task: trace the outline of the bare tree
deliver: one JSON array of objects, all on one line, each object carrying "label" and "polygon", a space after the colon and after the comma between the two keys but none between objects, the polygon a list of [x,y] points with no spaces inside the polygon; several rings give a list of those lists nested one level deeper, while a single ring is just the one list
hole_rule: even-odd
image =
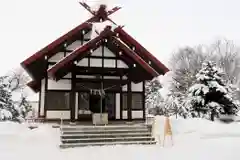
[{"label": "bare tree", "polygon": [[26,74],[22,68],[19,68],[15,69],[11,71],[6,75],[8,77],[9,85],[10,83],[10,88],[12,92],[21,92],[26,88],[26,84],[30,79],[30,77]]},{"label": "bare tree", "polygon": [[186,48],[180,49],[177,53],[173,54],[173,55],[170,61],[170,65],[171,69],[173,72],[173,78],[172,90],[175,91],[183,93],[187,92],[188,88],[195,82],[196,78],[195,76],[201,67],[201,65],[207,58],[208,60],[208,54],[205,53],[203,49],[205,49],[203,47],[193,48],[188,47]]},{"label": "bare tree", "polygon": [[203,46],[203,45],[193,48],[188,47],[181,49],[176,53],[172,57],[170,61],[171,63],[171,69],[173,72],[173,90],[179,91],[185,93],[190,86],[195,82],[196,78],[195,76],[201,67],[201,66],[204,61],[211,60],[216,62],[218,67],[222,69],[226,75],[225,80],[234,85],[238,87],[240,84],[240,52],[239,48],[235,46],[233,42],[225,39],[221,39],[208,46]]}]

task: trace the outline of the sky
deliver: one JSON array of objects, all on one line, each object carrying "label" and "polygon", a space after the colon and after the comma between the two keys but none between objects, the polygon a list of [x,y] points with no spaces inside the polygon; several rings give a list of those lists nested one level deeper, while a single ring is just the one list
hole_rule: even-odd
[{"label": "sky", "polygon": [[[232,40],[235,44],[240,45],[240,12],[239,8],[240,4],[240,0],[149,0],[101,0],[109,4],[109,8],[115,4],[124,8],[112,15],[112,19],[120,25],[125,25],[124,29],[141,43],[146,48],[161,61],[168,66],[169,59],[172,53],[176,52],[180,48],[187,46],[193,46],[201,44],[209,44],[218,39],[225,38]],[[0,0],[0,37],[1,51],[0,66],[0,75],[4,74],[15,67],[19,67],[21,62],[51,42],[67,32],[88,18],[88,12],[79,5],[78,0]],[[97,2],[91,0],[85,0],[91,5]]]},{"label": "sky", "polygon": [[[239,0],[157,0],[150,0],[146,1],[140,0],[108,0],[110,7],[114,4],[122,6],[124,8],[112,15],[112,19],[120,25],[125,25],[125,30],[136,39],[154,55],[161,61],[168,66],[169,59],[172,53],[185,46],[194,46],[200,44],[209,44],[220,38],[226,38],[234,41],[235,45],[240,43],[240,24],[239,20],[240,12],[239,8],[240,4]],[[77,0],[2,0],[0,3],[0,35],[1,53],[2,57],[0,60],[0,75],[5,74],[7,71],[19,66],[20,62],[33,54],[48,44],[88,18],[88,12],[79,5]],[[91,4],[96,3],[92,0],[84,0]]]}]

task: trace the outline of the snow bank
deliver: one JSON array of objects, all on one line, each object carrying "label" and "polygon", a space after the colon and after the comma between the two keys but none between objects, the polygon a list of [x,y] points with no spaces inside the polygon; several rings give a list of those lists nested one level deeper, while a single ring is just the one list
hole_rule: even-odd
[{"label": "snow bank", "polygon": [[[137,145],[123,146],[119,145],[113,146],[74,148],[60,150],[58,146],[59,142],[59,129],[52,128],[52,126],[48,124],[39,124],[39,128],[32,130],[28,129],[28,124],[19,124],[11,122],[0,122],[0,159],[17,160],[15,159],[24,160],[31,160],[29,159],[40,160],[44,159],[49,160],[56,159],[60,160],[75,159],[89,159],[93,160],[102,159],[109,160],[114,158],[114,160],[132,160],[136,159],[144,160],[148,159],[155,160],[177,160],[181,159],[186,160],[201,160],[218,159],[216,160],[236,159],[240,159],[239,149],[240,137],[232,136],[234,134],[239,136],[240,128],[238,123],[224,124],[217,122],[213,122],[201,119],[188,119],[186,120],[181,118],[177,119],[171,116],[170,121],[172,126],[174,145],[173,147],[163,147],[159,145],[147,146]],[[164,117],[158,116],[156,118],[159,123],[159,128],[162,134],[164,123]]]},{"label": "snow bank", "polygon": [[[208,120],[195,118],[196,119],[186,119],[180,118],[176,119],[175,117],[170,117],[170,121],[172,129],[174,139],[179,142],[182,141],[186,142],[186,139],[194,139],[194,141],[201,139],[205,139],[224,138],[228,138],[239,137],[240,139],[240,124],[238,123],[225,124],[218,121],[213,122]],[[155,119],[158,122],[155,124],[159,125],[155,127],[155,130],[156,134],[160,135],[161,139],[163,138],[164,130],[165,117],[161,116],[156,116]]]},{"label": "snow bank", "polygon": [[13,143],[15,147],[24,144],[28,147],[32,147],[32,145],[36,145],[35,147],[44,145],[48,146],[48,144],[51,146],[57,146],[59,143],[59,134],[60,134],[58,130],[52,128],[51,125],[46,125],[40,124],[38,128],[32,129],[32,130],[28,128],[30,124],[22,124],[11,122],[0,122],[0,148],[11,146]]}]

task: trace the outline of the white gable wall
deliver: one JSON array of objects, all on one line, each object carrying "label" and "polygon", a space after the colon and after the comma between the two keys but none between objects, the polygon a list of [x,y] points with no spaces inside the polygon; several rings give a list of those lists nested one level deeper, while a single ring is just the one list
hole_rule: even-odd
[{"label": "white gable wall", "polygon": [[120,68],[128,68],[127,64],[124,62],[120,60],[117,60],[117,67]]},{"label": "white gable wall", "polygon": [[59,52],[57,53],[50,58],[49,58],[48,62],[57,62],[64,58],[64,52]]},{"label": "white gable wall", "polygon": [[106,47],[104,47],[104,57],[115,57],[117,56]]},{"label": "white gable wall", "polygon": [[[134,92],[142,92],[143,90],[143,82],[137,83],[136,84],[132,82],[131,85],[131,91]],[[122,91],[127,91],[127,85],[123,85],[125,86],[122,86]]]},{"label": "white gable wall", "polygon": [[66,49],[70,50],[74,50],[80,47],[82,42],[79,40],[77,40],[75,41],[66,48]]},{"label": "white gable wall", "polygon": [[77,66],[83,66],[81,67],[88,66],[88,58],[84,58],[79,62],[78,62]]},{"label": "white gable wall", "polygon": [[91,55],[94,56],[101,56],[102,58],[102,47],[97,48],[96,51],[95,49]]},{"label": "white gable wall", "polygon": [[48,90],[71,90],[71,80],[66,79],[62,79],[58,81],[53,81],[55,80],[48,79]]}]

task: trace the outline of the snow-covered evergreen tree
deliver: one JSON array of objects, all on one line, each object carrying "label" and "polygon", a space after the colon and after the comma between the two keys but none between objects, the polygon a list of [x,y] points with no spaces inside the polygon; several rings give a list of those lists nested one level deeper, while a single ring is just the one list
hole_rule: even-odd
[{"label": "snow-covered evergreen tree", "polygon": [[153,80],[149,81],[146,82],[145,86],[146,102],[148,111],[152,113],[151,114],[159,115],[163,115],[165,111],[164,112],[163,103],[163,98],[160,92],[160,90],[162,87],[161,83],[159,82],[158,78],[154,78]]},{"label": "snow-covered evergreen tree", "polygon": [[2,76],[4,77],[0,77],[0,121],[9,120],[17,121],[21,121],[24,117],[25,119],[26,114],[29,110],[31,108],[30,106],[25,99],[22,98],[22,100],[20,104],[16,104],[12,99],[12,93],[10,81],[9,81],[7,76]]},{"label": "snow-covered evergreen tree", "polygon": [[189,88],[189,93],[187,98],[188,98],[186,105],[186,111],[193,117],[205,117],[214,120],[214,117],[218,117],[221,114],[226,115],[234,115],[238,112],[239,108],[236,102],[233,100],[232,96],[231,84],[227,84],[224,80],[223,77],[224,75],[222,71],[216,67],[216,63],[211,61],[207,61],[202,64],[202,68],[201,69],[196,76],[197,80],[196,84]]},{"label": "snow-covered evergreen tree", "polygon": [[155,103],[156,100],[161,99],[162,99],[161,96],[160,92],[159,91],[162,87],[162,86],[157,78],[152,79],[154,80],[148,81],[146,82],[145,89],[146,99],[146,103],[151,103],[151,104]]}]

